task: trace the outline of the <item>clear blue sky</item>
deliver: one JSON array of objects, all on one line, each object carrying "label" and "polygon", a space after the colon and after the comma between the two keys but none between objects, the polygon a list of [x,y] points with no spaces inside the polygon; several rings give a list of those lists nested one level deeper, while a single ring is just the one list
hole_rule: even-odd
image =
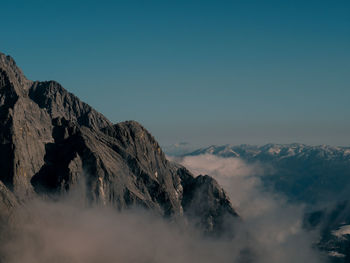
[{"label": "clear blue sky", "polygon": [[101,1],[5,1],[0,3],[0,51],[12,55],[29,78],[35,80],[56,80],[69,90],[104,114],[114,122],[132,119],[139,121],[164,145],[181,141],[187,141],[197,144],[238,143],[299,142],[318,144],[350,145],[350,1],[335,0],[299,1],[248,1]]}]

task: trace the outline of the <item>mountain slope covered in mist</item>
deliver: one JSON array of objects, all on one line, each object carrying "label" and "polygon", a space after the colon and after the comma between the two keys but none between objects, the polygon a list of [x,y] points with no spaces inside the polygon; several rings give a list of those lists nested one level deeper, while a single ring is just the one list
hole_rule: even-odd
[{"label": "mountain slope covered in mist", "polygon": [[311,146],[296,143],[294,144],[269,144],[262,146],[246,145],[230,146],[232,145],[212,146],[196,150],[185,154],[187,156],[194,156],[204,154],[211,154],[222,157],[228,157],[239,158],[249,163],[260,163],[269,168],[265,170],[261,177],[268,187],[272,187],[277,191],[286,195],[291,201],[311,203],[327,202],[345,199],[349,197],[348,193],[350,185],[350,148],[346,147],[336,147],[324,145],[318,146]]},{"label": "mountain slope covered in mist", "polygon": [[[150,133],[137,122],[129,121],[113,124],[101,114],[66,90],[56,81],[31,81],[27,79],[11,57],[0,53],[0,198],[0,213],[5,220],[13,207],[37,196],[54,199],[76,187],[82,181],[86,182],[85,191],[87,202],[93,205],[109,206],[121,210],[135,206],[146,208],[162,216],[170,218],[181,218],[192,220],[209,233],[217,233],[223,229],[224,221],[238,217],[223,189],[211,178],[204,176],[195,177],[186,169],[167,160],[159,145]],[[199,202],[201,206],[195,210],[190,207]]]},{"label": "mountain slope covered in mist", "polygon": [[319,248],[330,256],[330,261],[339,263],[349,262],[350,256],[350,196],[349,192],[350,182],[350,147],[336,147],[324,145],[312,146],[294,143],[296,144],[268,144],[263,146],[245,145],[231,146],[233,145],[211,146],[186,153],[182,156],[194,157],[199,156],[217,156],[224,159],[240,160],[250,165],[264,167],[255,171],[254,176],[260,180],[265,187],[264,191],[268,191],[284,196],[290,203],[305,205],[304,226],[307,231],[319,230],[319,235],[315,240]]}]

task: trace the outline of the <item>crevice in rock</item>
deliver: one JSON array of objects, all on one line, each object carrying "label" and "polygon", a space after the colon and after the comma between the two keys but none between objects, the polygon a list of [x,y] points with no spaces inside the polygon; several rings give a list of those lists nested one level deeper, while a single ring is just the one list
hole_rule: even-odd
[{"label": "crevice in rock", "polygon": [[31,182],[34,188],[37,193],[45,193],[54,194],[63,191],[68,191],[72,181],[76,180],[76,178],[72,178],[72,173],[69,167],[70,164],[78,155],[73,142],[74,140],[73,136],[77,131],[76,127],[66,120],[62,118],[57,118],[52,121],[53,128],[52,135],[54,139],[54,143],[47,143],[45,146],[46,153],[44,159],[45,163],[39,171],[32,177]]}]

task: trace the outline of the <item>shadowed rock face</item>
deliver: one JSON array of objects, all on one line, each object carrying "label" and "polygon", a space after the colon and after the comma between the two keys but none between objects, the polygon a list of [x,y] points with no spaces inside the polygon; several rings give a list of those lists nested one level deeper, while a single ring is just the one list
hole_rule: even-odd
[{"label": "shadowed rock face", "polygon": [[0,204],[1,212],[9,209],[17,203],[37,195],[54,197],[75,187],[83,177],[86,182],[86,199],[92,203],[112,206],[120,210],[136,205],[151,209],[162,216],[194,218],[209,232],[220,231],[225,217],[238,217],[232,206],[228,198],[216,181],[208,176],[195,177],[185,169],[168,161],[158,144],[150,133],[135,121],[127,121],[113,125],[109,120],[72,94],[66,91],[61,85],[54,81],[34,82],[27,80],[12,58],[0,53]]},{"label": "shadowed rock face", "polygon": [[195,178],[184,168],[179,168],[178,173],[183,183],[183,192],[182,205],[186,214],[199,228],[204,229],[209,234],[213,233],[222,235],[224,232],[228,238],[233,234],[232,223],[232,219],[238,217],[238,215],[232,207],[230,202],[225,192],[224,191],[213,178],[207,175],[201,175]]},{"label": "shadowed rock face", "polygon": [[331,206],[306,214],[304,222],[305,228],[310,230],[318,228],[321,234],[317,244],[320,249],[329,255],[330,262],[339,263],[345,263],[349,262],[350,258],[350,200],[341,201]]}]

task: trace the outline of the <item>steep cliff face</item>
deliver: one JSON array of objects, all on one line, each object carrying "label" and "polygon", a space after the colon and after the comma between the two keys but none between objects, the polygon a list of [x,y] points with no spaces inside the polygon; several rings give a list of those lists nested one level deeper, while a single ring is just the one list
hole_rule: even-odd
[{"label": "steep cliff face", "polygon": [[9,207],[37,195],[54,197],[73,188],[83,178],[86,183],[86,197],[90,203],[112,206],[120,210],[135,205],[150,209],[166,217],[182,217],[195,218],[210,232],[219,231],[224,217],[235,218],[237,215],[224,192],[213,178],[207,177],[195,177],[185,169],[168,161],[153,136],[139,124],[133,121],[122,122],[114,125],[102,115],[67,91],[55,81],[41,82],[34,82],[27,80],[11,57],[0,54],[0,171],[1,195],[11,201],[1,201],[3,206]]},{"label": "steep cliff face", "polygon": [[11,191],[9,191],[7,187],[0,181],[0,232],[2,227],[2,226],[6,225],[11,219],[12,214],[14,207],[15,209],[18,205],[16,198]]}]

